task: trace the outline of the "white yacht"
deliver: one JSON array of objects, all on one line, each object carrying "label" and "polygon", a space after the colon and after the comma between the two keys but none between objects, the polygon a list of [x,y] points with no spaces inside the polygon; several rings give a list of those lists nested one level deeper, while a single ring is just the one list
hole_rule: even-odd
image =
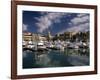
[{"label": "white yacht", "polygon": [[32,41],[29,41],[27,45],[27,48],[34,49],[35,47],[35,46]]},{"label": "white yacht", "polygon": [[45,46],[43,41],[41,41],[37,43],[37,47],[38,51],[40,48],[41,50],[46,49],[46,46]]}]

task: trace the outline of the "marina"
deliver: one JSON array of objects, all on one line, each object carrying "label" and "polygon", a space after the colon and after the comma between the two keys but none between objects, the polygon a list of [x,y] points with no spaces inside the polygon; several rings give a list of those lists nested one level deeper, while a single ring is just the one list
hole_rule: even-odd
[{"label": "marina", "polygon": [[[47,42],[47,43],[47,44],[43,42],[42,40],[40,43],[35,43],[38,45],[33,46],[35,45],[31,45],[31,47],[28,46],[28,48],[26,45],[26,49],[24,46],[23,51],[23,68],[27,69],[30,68],[38,68],[53,67],[61,67],[76,66],[88,66],[89,64],[89,50],[88,46],[81,45],[83,44],[83,42],[80,46],[78,43],[74,43],[68,42],[70,43],[69,45],[66,41],[67,44],[66,45],[64,41],[62,42],[58,41],[60,42],[58,44],[57,40],[55,45],[52,41],[52,44],[50,45],[51,42]],[[49,45],[47,45],[48,43],[49,43]]]}]

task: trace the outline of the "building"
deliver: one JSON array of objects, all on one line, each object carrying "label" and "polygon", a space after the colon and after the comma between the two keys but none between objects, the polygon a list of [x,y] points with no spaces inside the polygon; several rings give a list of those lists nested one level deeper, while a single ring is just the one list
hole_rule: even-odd
[{"label": "building", "polygon": [[32,33],[28,32],[24,32],[23,35],[23,41],[32,41]]},{"label": "building", "polygon": [[33,42],[39,41],[39,34],[37,34],[33,33],[32,36],[32,41],[35,41]]},{"label": "building", "polygon": [[39,36],[40,41],[47,41],[47,38],[46,37],[42,35],[43,36]]},{"label": "building", "polygon": [[47,39],[48,41],[52,40],[53,36],[52,36],[50,31],[48,31]]},{"label": "building", "polygon": [[46,41],[47,39],[44,35],[38,34],[34,34],[33,32],[32,37],[32,41]]},{"label": "building", "polygon": [[40,41],[46,41],[47,39],[44,35],[33,33],[28,32],[24,32],[23,35],[23,41],[27,41],[25,42],[31,41],[35,42]]}]

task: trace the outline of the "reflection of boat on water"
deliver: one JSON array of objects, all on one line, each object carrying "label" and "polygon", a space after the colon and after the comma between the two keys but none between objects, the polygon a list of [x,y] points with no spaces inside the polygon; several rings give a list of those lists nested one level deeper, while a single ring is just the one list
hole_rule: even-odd
[{"label": "reflection of boat on water", "polygon": [[[40,68],[45,67],[54,67],[58,66],[56,67],[64,66],[62,67],[67,66],[65,67],[70,66],[80,66],[89,65],[89,56],[86,55],[90,53],[85,49],[75,50],[77,49],[67,49],[67,54],[63,53],[65,54],[60,54],[64,52],[60,52],[59,50],[54,51],[56,50],[47,51],[47,52],[43,51],[45,52],[40,52],[36,51],[36,52],[27,51],[26,54],[24,51],[23,58],[23,62],[24,68],[35,68],[42,67]],[[48,52],[48,54],[46,53]]]}]

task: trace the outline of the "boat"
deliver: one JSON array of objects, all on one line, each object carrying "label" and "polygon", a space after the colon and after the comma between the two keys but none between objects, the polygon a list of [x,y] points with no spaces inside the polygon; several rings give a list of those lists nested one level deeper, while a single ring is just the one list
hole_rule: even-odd
[{"label": "boat", "polygon": [[35,47],[35,45],[33,44],[28,44],[27,47],[28,48],[34,49]]},{"label": "boat", "polygon": [[80,42],[79,48],[88,48],[89,46],[90,45],[85,42]]},{"label": "boat", "polygon": [[67,46],[68,49],[78,49],[79,48],[79,44],[75,42],[71,43],[71,41]]},{"label": "boat", "polygon": [[37,51],[40,51],[47,50],[46,46],[45,46],[43,41],[41,41],[37,43]]},{"label": "boat", "polygon": [[24,48],[27,44],[25,41],[22,41],[22,45]]},{"label": "boat", "polygon": [[46,45],[46,47],[50,49],[54,48],[53,42],[47,42]]},{"label": "boat", "polygon": [[27,48],[34,49],[35,48],[35,44],[31,41],[29,41],[27,45]]}]

